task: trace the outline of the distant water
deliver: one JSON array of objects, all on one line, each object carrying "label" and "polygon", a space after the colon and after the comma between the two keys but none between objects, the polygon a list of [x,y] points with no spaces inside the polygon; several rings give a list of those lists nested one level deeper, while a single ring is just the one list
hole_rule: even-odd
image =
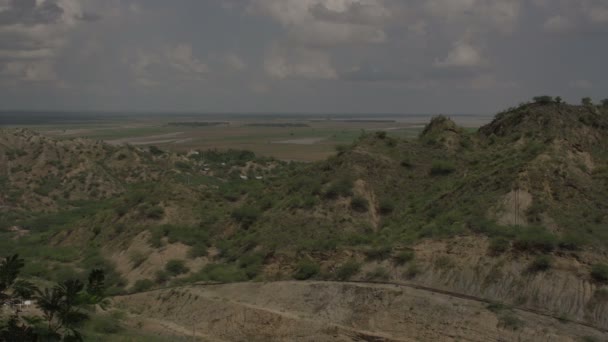
[{"label": "distant water", "polygon": [[[0,126],[45,125],[78,124],[90,124],[98,122],[138,120],[167,118],[171,120],[182,119],[227,120],[233,119],[262,120],[332,120],[339,121],[358,120],[362,121],[369,120],[385,120],[403,123],[420,124],[426,124],[435,114],[406,114],[384,113],[359,113],[355,114],[347,113],[187,113],[181,112],[177,113],[165,112],[79,112],[41,111],[0,111]],[[445,114],[460,125],[471,127],[483,125],[491,121],[493,116],[489,114]]]}]

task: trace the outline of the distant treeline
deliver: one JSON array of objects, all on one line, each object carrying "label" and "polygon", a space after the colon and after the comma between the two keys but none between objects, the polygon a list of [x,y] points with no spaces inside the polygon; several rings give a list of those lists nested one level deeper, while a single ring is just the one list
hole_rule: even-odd
[{"label": "distant treeline", "polygon": [[249,123],[251,124],[247,124],[244,126],[257,127],[311,127],[307,124],[301,123]]},{"label": "distant treeline", "polygon": [[171,122],[166,125],[171,126],[180,126],[199,127],[205,127],[214,126],[227,125],[230,123],[226,122]]},{"label": "distant treeline", "polygon": [[324,119],[326,120],[320,119],[313,119],[312,122],[331,121],[343,122],[362,123],[395,123],[396,121],[397,120],[379,119]]}]

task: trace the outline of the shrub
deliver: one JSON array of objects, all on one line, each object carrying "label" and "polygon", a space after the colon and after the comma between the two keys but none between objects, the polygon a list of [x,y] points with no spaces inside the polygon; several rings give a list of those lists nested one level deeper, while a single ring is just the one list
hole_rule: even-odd
[{"label": "shrub", "polygon": [[435,176],[441,176],[448,175],[454,172],[456,169],[455,165],[453,163],[446,161],[434,161],[431,167],[430,174],[430,175]]},{"label": "shrub", "polygon": [[379,280],[384,281],[389,279],[390,275],[388,271],[384,268],[380,266],[378,266],[372,271],[367,273],[366,275],[366,279],[369,280]]},{"label": "shrub", "polygon": [[608,98],[606,99],[601,100],[601,103],[602,107],[608,107]]},{"label": "shrub", "polygon": [[161,207],[155,205],[145,209],[144,212],[145,216],[150,219],[157,220],[162,218],[164,214],[164,209]]},{"label": "shrub", "polygon": [[414,166],[410,159],[408,158],[405,159],[400,162],[400,164],[401,166],[407,168],[412,168]]},{"label": "shrub", "polygon": [[364,213],[362,212],[367,212],[369,207],[369,204],[368,200],[364,198],[359,196],[355,196],[351,201],[351,208],[356,211],[359,212]]},{"label": "shrub", "polygon": [[153,287],[155,285],[153,281],[149,279],[140,279],[135,282],[131,289],[131,292],[134,293],[146,291]]},{"label": "shrub", "polygon": [[232,282],[246,281],[248,278],[244,270],[240,268],[235,265],[219,264],[210,264],[205,266],[202,270],[192,277],[192,281],[211,281],[227,283]]},{"label": "shrub", "polygon": [[348,197],[352,195],[352,191],[353,183],[350,179],[344,179],[346,178],[332,182],[326,190],[324,196],[329,199],[334,199],[340,197]]},{"label": "shrub", "polygon": [[391,246],[386,245],[384,246],[377,246],[367,250],[365,253],[368,260],[384,260],[388,259],[391,255],[392,250]]},{"label": "shrub", "polygon": [[528,270],[532,272],[542,272],[547,270],[551,268],[552,264],[552,258],[548,255],[540,255],[532,261],[533,262],[529,265]]},{"label": "shrub", "polygon": [[394,263],[398,265],[402,265],[414,259],[415,256],[414,251],[408,250],[400,252],[394,257]]},{"label": "shrub", "polygon": [[589,97],[586,97],[582,98],[581,102],[583,106],[592,106],[593,104],[592,99]]},{"label": "shrub", "polygon": [[265,256],[261,253],[253,253],[242,256],[239,260],[238,264],[239,268],[243,269],[248,279],[252,279],[256,277],[260,271],[264,262],[264,258]]},{"label": "shrub", "polygon": [[[541,96],[537,96],[533,98],[533,100],[535,103],[542,104],[549,104],[554,102],[554,101],[553,97],[545,95]],[[561,98],[560,99],[561,101]]]},{"label": "shrub", "polygon": [[411,263],[408,268],[404,274],[404,276],[408,279],[412,279],[416,277],[417,275],[421,273],[420,267],[415,263]]},{"label": "shrub", "polygon": [[592,278],[597,281],[600,282],[604,283],[608,282],[608,265],[606,264],[600,263],[592,266],[591,273]]},{"label": "shrub", "polygon": [[157,284],[161,284],[167,282],[170,278],[170,276],[168,272],[161,270],[160,270],[156,272],[155,277],[155,281]]},{"label": "shrub", "polygon": [[309,260],[302,260],[298,263],[298,267],[293,277],[298,280],[304,280],[309,279],[313,277],[319,273],[320,269],[319,265],[313,261]]},{"label": "shrub", "polygon": [[243,227],[247,228],[253,224],[258,219],[261,214],[261,210],[256,207],[245,205],[241,207],[234,210],[231,215],[233,219],[240,223]]},{"label": "shrub", "polygon": [[551,233],[542,228],[525,228],[517,235],[513,245],[516,249],[524,251],[534,251],[548,253],[554,250],[557,244],[557,238]]},{"label": "shrub", "polygon": [[194,245],[193,245],[188,252],[188,257],[194,259],[200,257],[206,256],[208,248],[206,244],[202,243],[198,243]]},{"label": "shrub", "polygon": [[395,208],[395,204],[392,200],[388,199],[384,199],[382,200],[381,200],[378,207],[380,214],[385,215],[387,215],[393,212]]},{"label": "shrub", "polygon": [[434,266],[439,269],[448,269],[453,267],[454,265],[454,261],[448,256],[442,255],[444,256],[439,256],[434,262]]},{"label": "shrub", "polygon": [[339,267],[336,271],[336,276],[338,280],[342,281],[346,281],[348,280],[358,273],[359,273],[361,266],[359,263],[353,260],[350,260]]},{"label": "shrub", "polygon": [[520,329],[523,325],[524,322],[516,316],[512,312],[508,312],[499,316],[499,326],[512,330],[516,330]]},{"label": "shrub", "polygon": [[495,255],[496,256],[501,254],[507,251],[510,247],[510,242],[508,239],[501,237],[496,237],[498,238],[494,238],[490,241],[489,250],[491,255]]},{"label": "shrub", "polygon": [[152,155],[158,156],[164,154],[164,151],[163,151],[157,147],[153,145],[148,147],[149,151]]},{"label": "shrub", "polygon": [[186,273],[190,270],[185,266],[185,265],[183,260],[174,259],[168,261],[165,266],[165,269],[170,275],[175,276]]},{"label": "shrub", "polygon": [[375,136],[379,139],[384,139],[388,136],[387,135],[386,131],[377,131],[376,133],[375,131]]},{"label": "shrub", "polygon": [[120,333],[123,329],[120,323],[120,320],[116,318],[109,315],[95,315],[91,321],[87,323],[87,326],[90,326],[93,331],[97,333],[105,335],[114,334]]}]

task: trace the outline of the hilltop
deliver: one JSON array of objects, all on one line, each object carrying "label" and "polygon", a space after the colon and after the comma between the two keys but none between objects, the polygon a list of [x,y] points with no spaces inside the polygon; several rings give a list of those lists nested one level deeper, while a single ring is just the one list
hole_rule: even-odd
[{"label": "hilltop", "polygon": [[[310,164],[285,163],[240,151],[200,151],[187,155],[84,140],[55,140],[27,130],[0,130],[0,205],[12,210],[0,210],[1,228],[19,227],[20,239],[14,230],[1,233],[9,238],[0,247],[8,251],[22,251],[37,267],[28,270],[30,276],[44,278],[50,269],[57,278],[95,266],[106,267],[114,293],[137,292],[157,287],[205,281],[220,282],[300,279],[404,282],[521,307],[607,329],[608,236],[608,112],[605,108],[551,103],[529,103],[498,114],[492,122],[471,133],[444,116],[433,118],[417,139],[398,139],[381,132],[363,134],[351,145],[338,147],[336,155],[324,161]],[[54,248],[29,250],[49,241]]]}]

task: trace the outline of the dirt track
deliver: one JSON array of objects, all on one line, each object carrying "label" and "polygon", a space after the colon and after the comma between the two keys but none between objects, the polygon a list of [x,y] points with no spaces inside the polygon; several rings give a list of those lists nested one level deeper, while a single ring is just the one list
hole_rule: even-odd
[{"label": "dirt track", "polygon": [[480,299],[412,286],[365,283],[309,282],[246,283],[217,285],[198,285],[160,290],[115,298],[115,304],[144,319],[151,319],[173,326],[183,327],[183,331],[193,331],[204,332],[205,340],[244,341],[578,341],[587,336],[598,341],[608,340],[607,332],[582,324],[560,320],[538,313],[516,309],[487,310],[488,303]]}]

